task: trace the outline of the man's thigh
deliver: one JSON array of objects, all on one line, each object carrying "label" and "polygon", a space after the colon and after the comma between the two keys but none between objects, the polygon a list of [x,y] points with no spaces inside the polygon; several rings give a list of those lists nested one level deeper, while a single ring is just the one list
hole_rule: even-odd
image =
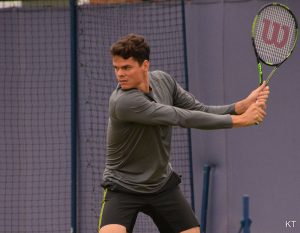
[{"label": "man's thigh", "polygon": [[135,196],[130,194],[119,192],[115,192],[108,190],[104,192],[104,195],[100,212],[99,225],[99,229],[105,229],[113,226],[108,225],[118,225],[114,227],[123,226],[128,231],[126,232],[131,232],[135,223],[137,216],[139,210],[143,204],[139,198],[135,198]]},{"label": "man's thigh", "polygon": [[150,203],[146,206],[148,207],[142,211],[151,216],[160,231],[161,232],[165,232],[169,233],[174,232],[180,232],[191,229],[199,227],[199,223],[195,216],[195,215],[190,205],[187,201],[183,194],[179,187],[174,188],[170,190],[167,190],[157,195],[150,199]]}]

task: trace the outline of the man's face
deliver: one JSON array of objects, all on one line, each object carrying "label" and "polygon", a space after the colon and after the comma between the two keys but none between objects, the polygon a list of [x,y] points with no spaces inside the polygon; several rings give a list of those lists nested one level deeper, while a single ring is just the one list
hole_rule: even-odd
[{"label": "man's face", "polygon": [[147,73],[149,68],[149,61],[145,60],[141,65],[135,60],[131,57],[127,59],[125,59],[119,56],[113,56],[112,63],[113,61],[113,65],[115,72],[116,78],[122,89],[125,90],[131,89],[135,88],[140,89],[141,86],[144,85],[147,77]]}]

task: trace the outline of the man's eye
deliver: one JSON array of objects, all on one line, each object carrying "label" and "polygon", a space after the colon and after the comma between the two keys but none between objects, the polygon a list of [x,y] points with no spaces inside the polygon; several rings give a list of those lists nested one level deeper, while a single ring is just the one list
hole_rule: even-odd
[{"label": "man's eye", "polygon": [[122,67],[118,68],[120,67],[114,67],[115,72],[116,71],[119,71],[120,69],[123,70],[127,71],[132,69],[132,67],[130,66],[126,66]]}]

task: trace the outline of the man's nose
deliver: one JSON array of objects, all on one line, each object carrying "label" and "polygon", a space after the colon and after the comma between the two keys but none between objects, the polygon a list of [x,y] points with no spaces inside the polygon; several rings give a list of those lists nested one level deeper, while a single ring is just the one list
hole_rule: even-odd
[{"label": "man's nose", "polygon": [[118,69],[116,70],[116,74],[119,78],[120,77],[124,76],[124,71],[122,69]]}]

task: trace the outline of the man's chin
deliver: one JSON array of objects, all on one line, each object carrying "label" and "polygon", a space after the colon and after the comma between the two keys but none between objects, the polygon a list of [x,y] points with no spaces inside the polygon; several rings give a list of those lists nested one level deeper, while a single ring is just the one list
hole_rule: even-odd
[{"label": "man's chin", "polygon": [[128,87],[120,85],[121,89],[123,90],[127,90],[128,88]]},{"label": "man's chin", "polygon": [[128,90],[134,89],[134,88],[127,86],[126,86],[122,85],[124,86],[120,85],[121,89],[125,91]]}]

